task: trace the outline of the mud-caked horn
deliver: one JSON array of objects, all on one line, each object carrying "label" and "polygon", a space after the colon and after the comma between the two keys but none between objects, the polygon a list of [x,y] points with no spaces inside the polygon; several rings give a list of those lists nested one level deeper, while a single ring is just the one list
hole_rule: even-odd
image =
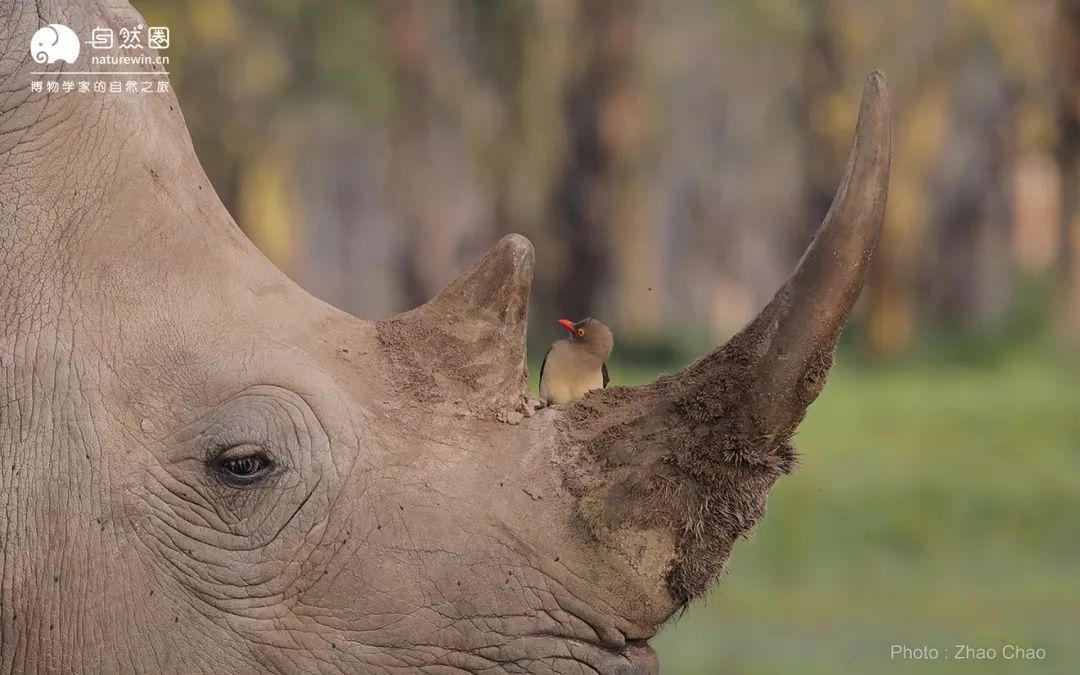
[{"label": "mud-caked horn", "polygon": [[377,323],[378,335],[384,352],[408,390],[420,400],[429,403],[445,402],[457,408],[483,414],[521,409],[527,374],[525,347],[528,302],[534,267],[534,253],[531,243],[523,236],[511,234],[504,237],[482,258],[434,298],[420,307]]},{"label": "mud-caked horn", "polygon": [[719,574],[735,540],[749,531],[763,515],[769,487],[795,464],[795,451],[790,439],[806,410],[821,391],[841,331],[860,292],[882,228],[887,193],[891,146],[889,109],[884,75],[875,72],[866,81],[853,144],[844,175],[828,214],[793,273],[759,315],[728,342],[678,373],[639,387],[620,387],[593,392],[563,413],[566,444],[578,452],[567,464],[567,486],[579,498],[579,521],[594,536],[605,539],[633,565],[644,532],[675,536],[675,550],[667,572],[668,589],[677,603],[703,593]]},{"label": "mud-caked horn", "polygon": [[[854,139],[842,179],[828,213],[797,266],[766,307],[726,345],[689,367],[680,378],[688,391],[677,398],[681,410],[692,418],[711,419],[717,412],[715,399],[707,395],[711,382],[723,387],[737,386],[744,434],[757,447],[746,458],[772,462],[775,454],[784,459],[786,442],[822,389],[841,332],[860,293],[882,230],[887,195],[891,149],[890,115],[884,75],[874,71],[865,84]],[[734,411],[732,400],[724,404],[729,418]]]}]

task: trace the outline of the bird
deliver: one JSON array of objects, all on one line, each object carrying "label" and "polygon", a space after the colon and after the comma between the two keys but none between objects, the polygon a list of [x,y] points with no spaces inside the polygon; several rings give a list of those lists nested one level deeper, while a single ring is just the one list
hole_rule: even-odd
[{"label": "bird", "polygon": [[559,318],[558,323],[570,333],[569,337],[554,342],[546,353],[541,365],[539,388],[540,397],[549,405],[553,404],[560,405],[570,403],[582,397],[588,391],[607,387],[609,378],[606,362],[612,351],[614,344],[613,333],[606,325],[595,319],[589,317],[576,322]]}]

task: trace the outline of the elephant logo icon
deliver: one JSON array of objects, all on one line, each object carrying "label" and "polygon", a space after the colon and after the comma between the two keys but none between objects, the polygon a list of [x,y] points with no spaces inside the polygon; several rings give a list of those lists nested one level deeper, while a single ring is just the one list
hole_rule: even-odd
[{"label": "elephant logo icon", "polygon": [[34,61],[40,64],[52,64],[58,60],[62,60],[70,64],[74,63],[80,52],[80,42],[76,33],[66,26],[61,24],[49,24],[36,31],[31,40],[30,50]]}]

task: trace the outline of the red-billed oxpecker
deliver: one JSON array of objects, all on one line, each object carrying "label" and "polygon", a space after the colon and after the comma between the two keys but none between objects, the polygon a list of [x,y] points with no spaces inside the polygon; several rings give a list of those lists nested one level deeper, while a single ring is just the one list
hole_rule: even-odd
[{"label": "red-billed oxpecker", "polygon": [[613,333],[606,325],[591,317],[575,322],[563,318],[557,322],[570,332],[569,337],[555,342],[548,350],[541,365],[539,389],[540,397],[548,404],[565,404],[575,401],[591,390],[604,388],[608,385],[609,379],[606,362],[612,351],[614,342]]}]

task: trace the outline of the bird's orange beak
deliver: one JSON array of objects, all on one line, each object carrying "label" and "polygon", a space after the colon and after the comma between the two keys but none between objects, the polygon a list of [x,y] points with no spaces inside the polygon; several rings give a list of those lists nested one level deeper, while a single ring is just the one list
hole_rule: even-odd
[{"label": "bird's orange beak", "polygon": [[573,333],[574,331],[574,327],[573,322],[567,319],[559,319],[557,322],[570,332]]}]

